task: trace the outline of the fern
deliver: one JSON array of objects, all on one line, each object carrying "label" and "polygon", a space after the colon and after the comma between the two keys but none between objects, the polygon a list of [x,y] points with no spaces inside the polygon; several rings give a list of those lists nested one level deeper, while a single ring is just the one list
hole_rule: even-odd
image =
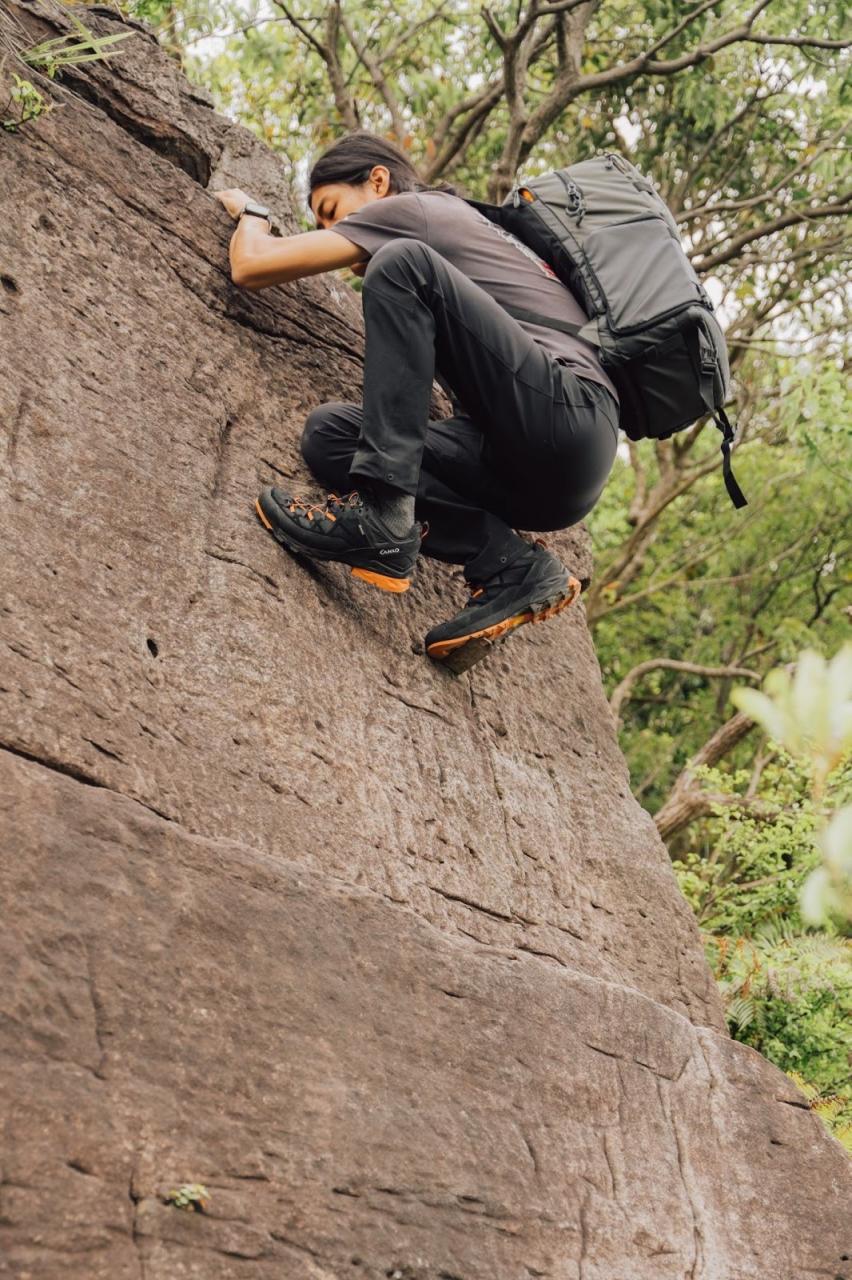
[{"label": "fern", "polygon": [[841,1094],[822,1094],[818,1088],[796,1071],[788,1071],[784,1073],[792,1080],[807,1100],[809,1107],[820,1119],[828,1130],[851,1155],[852,1153],[852,1108],[848,1097]]}]

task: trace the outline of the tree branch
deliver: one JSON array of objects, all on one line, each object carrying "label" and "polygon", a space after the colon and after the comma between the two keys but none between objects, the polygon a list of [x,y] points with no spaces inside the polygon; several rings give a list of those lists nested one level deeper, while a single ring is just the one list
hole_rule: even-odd
[{"label": "tree branch", "polygon": [[826,217],[844,217],[852,213],[852,205],[843,202],[849,200],[850,193],[844,193],[835,204],[812,206],[806,209],[792,211],[769,222],[765,222],[742,233],[731,240],[727,248],[692,263],[698,273],[706,273],[738,256],[742,248],[758,239],[764,238],[795,224],[820,219]]},{"label": "tree branch", "polygon": [[451,17],[441,5],[437,10],[425,18],[410,25],[408,29],[398,35],[384,51],[383,56],[386,62],[392,60],[401,48],[409,42],[420,29],[443,17],[450,21]]},{"label": "tree branch", "polygon": [[[530,146],[564,109],[571,100],[587,90],[605,87],[645,72],[658,75],[673,74],[705,60],[720,49],[741,39],[750,32],[751,24],[771,0],[760,0],[741,26],[675,60],[658,62],[651,58],[650,51],[645,51],[626,62],[609,67],[602,71],[558,82],[551,94],[531,116],[528,127],[529,134],[535,133],[535,138],[530,141]],[[680,28],[675,28],[653,46],[657,50],[674,38]]]},{"label": "tree branch", "polygon": [[711,678],[732,677],[738,676],[748,679],[761,680],[760,674],[750,669],[733,666],[707,666],[687,661],[662,658],[645,661],[637,665],[616,686],[610,699],[610,706],[617,720],[619,720],[622,706],[632,695],[633,687],[644,675],[653,670],[663,669],[679,671]]},{"label": "tree branch", "polygon": [[679,24],[646,50],[644,56],[649,58],[675,38],[698,17],[709,9],[716,6],[719,0],[705,0],[683,18]]},{"label": "tree branch", "polygon": [[694,775],[694,769],[699,766],[713,766],[736,746],[755,726],[755,722],[742,712],[738,712],[720,727],[689,761],[676,780],[668,798],[653,819],[662,838],[668,840],[698,818],[709,815],[714,803],[732,803],[743,804],[743,798],[720,795],[706,791]]},{"label": "tree branch", "polygon": [[380,63],[370,54],[366,46],[360,48],[355,33],[347,18],[341,13],[341,21],[345,32],[358,57],[371,77],[385,104],[391,117],[392,127],[398,143],[402,146],[406,128],[398,98],[382,71]]},{"label": "tree branch", "polygon": [[324,61],[328,62],[329,52],[325,46],[292,14],[282,0],[273,0],[283,12],[286,18],[302,35],[305,39],[316,51]]},{"label": "tree branch", "polygon": [[818,159],[838,141],[843,138],[847,131],[846,127],[841,126],[813,150],[812,154],[789,170],[770,187],[757,195],[735,201],[726,200],[691,208],[680,213],[677,218],[680,223],[702,217],[712,217],[721,212],[732,212],[752,208],[765,202],[800,173],[814,165]]},{"label": "tree branch", "polygon": [[718,128],[701,148],[691,165],[672,192],[670,200],[675,218],[678,222],[686,220],[693,216],[693,209],[685,210],[681,208],[683,198],[704,162],[724,136],[737,125],[759,104],[784,91],[791,81],[787,80],[781,88],[762,94],[758,90],[746,104],[727,121]]},{"label": "tree branch", "polygon": [[339,53],[340,4],[338,0],[329,6],[326,18],[326,42],[319,41],[289,10],[283,0],[273,0],[290,22],[316,51],[326,64],[337,110],[346,128],[353,131],[361,127],[356,106],[346,89]]},{"label": "tree branch", "polygon": [[806,36],[791,36],[752,34],[743,38],[745,42],[772,45],[791,45],[801,47],[811,47],[842,50],[852,46],[852,40],[829,40]]},{"label": "tree branch", "polygon": [[[483,126],[486,118],[501,101],[504,93],[504,82],[502,72],[500,78],[452,108],[431,133],[436,153],[424,171],[424,181],[431,182],[451,164],[459,162],[470,144]],[[552,40],[558,19],[546,23],[535,38],[529,58],[529,66],[538,61]],[[453,136],[447,139],[450,128],[455,120],[466,112],[470,113]]]}]

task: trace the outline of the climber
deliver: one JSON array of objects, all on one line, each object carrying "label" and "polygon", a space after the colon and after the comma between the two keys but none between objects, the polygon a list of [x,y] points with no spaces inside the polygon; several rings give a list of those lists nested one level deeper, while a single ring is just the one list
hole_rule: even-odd
[{"label": "climber", "polygon": [[[363,405],[329,401],[310,411],[300,440],[304,460],[329,493],[313,503],[278,487],[265,487],[255,505],[260,519],[281,544],[297,554],[348,564],[354,575],[387,592],[407,590],[419,551],[462,567],[471,594],[462,610],[427,633],[424,646],[429,657],[461,669],[484,657],[494,641],[522,624],[550,618],[576,600],[581,583],[540,541],[522,537],[516,530],[560,530],[581,520],[597,502],[617,452],[619,398],[592,345],[558,330],[513,319],[500,304],[506,301],[582,325],[586,317],[571,293],[531,249],[484,217],[448,183],[433,188],[421,183],[404,153],[387,140],[360,129],[341,138],[323,153],[310,171],[308,205],[319,229],[282,238],[272,235],[267,210],[236,188],[215,193],[238,224],[229,245],[232,279],[252,291],[347,266],[363,279],[362,300],[365,329]],[[453,417],[429,422],[432,385],[436,378],[452,400]]]}]

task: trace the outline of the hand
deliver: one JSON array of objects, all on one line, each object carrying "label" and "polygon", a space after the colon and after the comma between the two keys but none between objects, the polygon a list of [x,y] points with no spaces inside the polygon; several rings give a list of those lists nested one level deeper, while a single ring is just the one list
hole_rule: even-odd
[{"label": "hand", "polygon": [[214,196],[222,203],[226,210],[233,218],[238,219],[246,203],[251,197],[241,189],[233,188],[214,192]]}]

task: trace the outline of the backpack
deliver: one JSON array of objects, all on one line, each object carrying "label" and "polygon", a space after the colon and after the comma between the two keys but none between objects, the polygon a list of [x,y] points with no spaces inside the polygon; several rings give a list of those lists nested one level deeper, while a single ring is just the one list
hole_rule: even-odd
[{"label": "backpack", "polygon": [[730,391],[730,372],[724,335],[714,315],[714,306],[684,251],[673,215],[650,181],[620,155],[610,151],[515,186],[500,207],[467,198],[466,202],[524,243],[549,264],[591,318],[581,326],[512,306],[504,307],[513,317],[564,331],[596,345],[601,364],[615,385],[620,397],[620,424],[630,439],[666,439],[709,412],[721,433],[724,483],[735,508],[747,503],[731,471],[730,448],[736,435],[723,407]]}]

